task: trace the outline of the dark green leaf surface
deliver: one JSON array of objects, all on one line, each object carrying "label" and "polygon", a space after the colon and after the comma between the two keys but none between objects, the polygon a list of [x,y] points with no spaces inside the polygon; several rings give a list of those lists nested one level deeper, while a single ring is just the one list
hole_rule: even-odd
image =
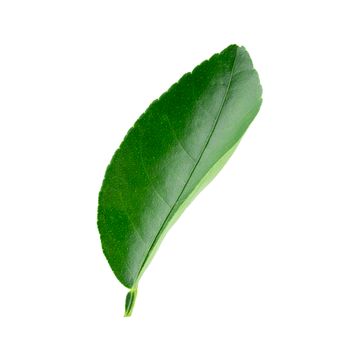
[{"label": "dark green leaf surface", "polygon": [[259,110],[262,101],[261,96],[262,92],[257,72],[253,68],[251,60],[245,48],[233,45],[194,68],[193,72],[185,75],[157,100],[153,102],[130,130],[108,166],[99,197],[98,224],[104,253],[113,271],[121,283],[131,289],[126,299],[126,315],[130,315],[136,298],[138,281],[153,256],[166,232],[201,189],[210,182],[226,162],[237,146],[239,141]]}]

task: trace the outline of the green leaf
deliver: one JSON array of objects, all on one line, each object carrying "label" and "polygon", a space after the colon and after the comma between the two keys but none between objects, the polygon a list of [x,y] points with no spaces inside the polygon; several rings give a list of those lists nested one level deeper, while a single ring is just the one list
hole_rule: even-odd
[{"label": "green leaf", "polygon": [[242,47],[231,45],[219,54],[215,55],[195,68],[192,73],[186,74],[157,100],[153,102],[130,130],[108,166],[99,196],[98,219],[98,226],[104,253],[115,275],[123,285],[130,289],[125,303],[125,316],[131,315],[137,292],[137,287],[141,276],[148,265],[167,231],[194,198],[215,176],[221,169],[235,150],[240,140],[260,108],[262,90],[257,73],[246,50]]}]

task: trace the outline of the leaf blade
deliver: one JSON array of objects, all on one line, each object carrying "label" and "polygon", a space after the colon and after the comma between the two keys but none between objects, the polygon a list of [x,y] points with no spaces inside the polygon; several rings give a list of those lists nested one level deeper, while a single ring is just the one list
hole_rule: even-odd
[{"label": "leaf blade", "polygon": [[186,200],[198,190],[198,185],[223,156],[232,152],[258,111],[261,104],[261,88],[258,76],[245,49],[237,46],[230,46],[195,68],[193,72],[185,75],[164,94],[150,106],[130,130],[108,166],[99,197],[98,224],[104,253],[118,279],[128,288],[134,288],[158,247],[175,214],[186,207]]}]

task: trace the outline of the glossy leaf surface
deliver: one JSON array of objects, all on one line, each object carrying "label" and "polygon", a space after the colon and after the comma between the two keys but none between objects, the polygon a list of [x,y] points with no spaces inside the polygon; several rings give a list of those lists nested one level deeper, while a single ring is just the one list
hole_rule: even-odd
[{"label": "glossy leaf surface", "polygon": [[250,57],[244,48],[232,45],[195,68],[192,73],[186,74],[157,100],[153,102],[130,130],[108,166],[99,197],[98,224],[104,253],[113,271],[121,283],[131,289],[126,299],[126,315],[130,315],[135,301],[138,282],[168,229],[176,220],[194,197],[209,183],[225,164],[260,108],[262,92],[257,72],[253,68]]}]

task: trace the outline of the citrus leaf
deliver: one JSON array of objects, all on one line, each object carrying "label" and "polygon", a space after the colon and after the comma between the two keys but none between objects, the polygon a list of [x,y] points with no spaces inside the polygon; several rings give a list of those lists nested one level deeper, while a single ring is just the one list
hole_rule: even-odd
[{"label": "citrus leaf", "polygon": [[216,54],[185,75],[157,100],[152,103],[127,134],[120,147],[114,155],[107,169],[99,196],[98,217],[98,226],[104,253],[115,275],[123,285],[130,289],[125,302],[125,316],[131,315],[137,293],[137,287],[141,276],[148,265],[167,231],[194,198],[215,176],[221,169],[235,150],[240,140],[260,108],[262,90],[257,73],[246,50],[242,47],[231,45],[219,54]]}]

